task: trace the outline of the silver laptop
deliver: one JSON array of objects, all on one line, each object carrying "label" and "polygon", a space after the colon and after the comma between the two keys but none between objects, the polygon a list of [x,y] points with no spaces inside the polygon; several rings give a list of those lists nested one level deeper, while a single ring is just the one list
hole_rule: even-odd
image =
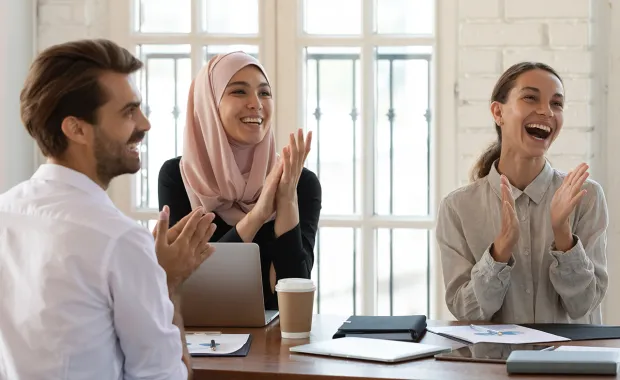
[{"label": "silver laptop", "polygon": [[183,285],[181,291],[181,310],[185,327],[262,327],[274,320],[280,313],[276,310],[265,310],[264,303],[261,267],[259,246],[254,243],[213,243],[215,251],[190,277]]}]

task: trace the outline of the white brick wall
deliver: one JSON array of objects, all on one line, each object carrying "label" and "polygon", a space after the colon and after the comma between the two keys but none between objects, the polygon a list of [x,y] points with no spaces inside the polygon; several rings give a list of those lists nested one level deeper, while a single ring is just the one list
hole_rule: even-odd
[{"label": "white brick wall", "polygon": [[552,163],[561,170],[567,170],[583,160],[590,161],[593,157],[595,139],[591,137],[597,131],[592,118],[592,81],[593,75],[590,30],[592,26],[590,5],[589,0],[460,0],[458,14],[459,14],[458,78],[457,125],[458,157],[460,164],[458,184],[466,184],[469,171],[476,158],[496,137],[489,107],[491,92],[496,81],[503,71],[518,61],[541,61],[554,67],[564,79],[567,100],[564,129],[549,152]]},{"label": "white brick wall", "polygon": [[40,51],[52,45],[70,40],[82,38],[89,38],[106,37],[108,23],[107,0],[37,0],[38,27],[37,34],[39,52]]}]

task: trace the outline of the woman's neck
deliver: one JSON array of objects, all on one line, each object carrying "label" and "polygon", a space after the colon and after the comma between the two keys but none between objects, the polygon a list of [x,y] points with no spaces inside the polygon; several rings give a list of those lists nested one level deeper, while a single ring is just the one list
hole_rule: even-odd
[{"label": "woman's neck", "polygon": [[498,172],[506,176],[512,185],[522,191],[538,176],[543,169],[546,161],[545,156],[537,157],[531,157],[525,158],[518,155],[507,152],[505,153],[502,151],[497,168]]}]

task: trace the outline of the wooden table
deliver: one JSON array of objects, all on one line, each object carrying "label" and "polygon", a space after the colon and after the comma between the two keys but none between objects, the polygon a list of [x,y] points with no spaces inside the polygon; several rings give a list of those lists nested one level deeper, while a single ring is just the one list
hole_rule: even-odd
[{"label": "wooden table", "polygon": [[[291,340],[281,339],[278,319],[264,328],[244,329],[238,328],[222,329],[222,333],[252,333],[253,339],[248,356],[239,358],[231,357],[206,357],[192,358],[195,380],[242,379],[332,379],[339,378],[370,379],[429,379],[452,380],[526,379],[555,379],[566,378],[559,376],[509,376],[503,364],[472,363],[468,362],[439,361],[432,358],[417,360],[396,364],[387,364],[290,353],[289,348],[296,345],[331,339],[333,334],[347,317],[315,315],[310,339]],[[454,349],[464,346],[461,343],[427,332],[420,343],[424,343],[445,346],[450,346]],[[564,342],[556,344],[620,347],[620,340],[598,340],[594,341]],[[457,322],[429,321],[428,326],[440,326],[462,324]],[[593,379],[600,380],[604,377],[583,377],[571,376],[570,380]]]}]

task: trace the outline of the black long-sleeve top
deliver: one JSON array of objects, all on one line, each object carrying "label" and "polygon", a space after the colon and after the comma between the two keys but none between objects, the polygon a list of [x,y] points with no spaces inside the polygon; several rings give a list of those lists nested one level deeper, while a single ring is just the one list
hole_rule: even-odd
[{"label": "black long-sleeve top", "polygon": [[[278,310],[278,303],[276,294],[271,291],[269,276],[270,263],[273,263],[277,279],[286,278],[310,278],[314,260],[314,248],[320,214],[322,198],[322,191],[320,183],[316,175],[310,170],[303,168],[297,187],[299,214],[299,224],[276,239],[274,231],[274,221],[267,222],[259,230],[253,240],[260,248],[263,289],[265,309]],[[191,205],[182,178],[179,164],[182,157],[178,157],[166,161],[160,170],[158,180],[159,206],[160,212],[164,205],[168,205],[170,209],[170,223],[171,227],[184,217],[191,212]],[[210,241],[214,242],[243,242],[234,226],[229,226],[217,213],[214,222],[218,227]]]}]

